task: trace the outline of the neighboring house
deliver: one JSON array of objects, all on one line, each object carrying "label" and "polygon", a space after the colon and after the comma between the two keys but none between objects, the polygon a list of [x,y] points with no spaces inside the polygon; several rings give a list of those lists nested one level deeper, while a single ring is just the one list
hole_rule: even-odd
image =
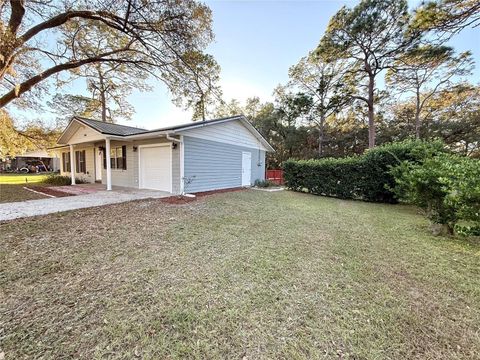
[{"label": "neighboring house", "polygon": [[27,152],[26,152],[13,158],[8,158],[0,163],[0,170],[6,171],[9,170],[18,170],[25,167],[30,167],[33,165],[44,165],[48,170],[55,171],[60,171],[60,162],[57,156],[53,153],[43,149],[39,149]]},{"label": "neighboring house", "polygon": [[112,185],[119,186],[160,190],[174,193],[197,192],[253,185],[255,180],[263,180],[265,175],[265,153],[274,150],[243,115],[226,118],[197,122],[153,130],[148,130],[98,121],[81,117],[74,117],[63,132],[58,141],[59,146],[55,148],[61,160],[61,174],[71,176],[73,185],[75,177],[91,182],[100,182],[107,185],[107,190],[111,190]]}]

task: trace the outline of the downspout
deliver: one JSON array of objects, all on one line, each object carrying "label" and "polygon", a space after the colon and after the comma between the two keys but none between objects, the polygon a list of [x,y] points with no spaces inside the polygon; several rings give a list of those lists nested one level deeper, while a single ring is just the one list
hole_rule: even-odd
[{"label": "downspout", "polygon": [[180,183],[180,194],[182,195],[186,195],[185,193],[184,168],[184,146],[183,137],[184,136],[180,135],[180,139],[175,138],[170,136],[172,135],[168,133],[166,135],[166,139],[170,141],[178,143],[180,148],[179,147],[180,153]]}]

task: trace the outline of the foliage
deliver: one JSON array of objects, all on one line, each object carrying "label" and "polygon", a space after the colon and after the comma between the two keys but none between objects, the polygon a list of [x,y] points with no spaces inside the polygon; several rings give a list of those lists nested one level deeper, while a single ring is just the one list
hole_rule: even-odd
[{"label": "foliage", "polygon": [[428,218],[434,223],[446,225],[451,233],[456,223],[461,220],[474,224],[476,227],[480,226],[480,160],[449,154],[442,154],[437,156],[425,158],[419,163],[413,163],[409,161],[405,161],[399,166],[391,170],[391,174],[395,177],[395,184],[394,191],[400,199],[418,206],[425,210]]},{"label": "foliage", "polygon": [[206,120],[207,115],[212,113],[210,107],[218,103],[221,99],[222,93],[218,83],[220,79],[220,66],[211,55],[206,55],[199,52],[191,52],[183,56],[190,65],[185,67],[181,71],[167,75],[168,81],[172,83],[171,91],[175,97],[174,102],[178,105],[184,105],[186,109],[191,108],[194,110],[193,115],[193,120]]},{"label": "foliage", "polygon": [[[62,0],[45,2],[20,0],[1,3],[0,8],[0,86],[3,91],[0,95],[0,107],[3,107],[31,90],[53,78],[87,65],[98,64],[120,64],[130,70],[153,76],[162,81],[172,90],[179,86],[179,82],[171,82],[171,74],[177,74],[182,77],[191,78],[192,72],[185,69],[192,69],[195,65],[187,55],[193,52],[202,52],[214,37],[211,28],[212,18],[210,9],[204,4],[191,0],[178,1],[108,0],[91,1],[83,0],[74,1]],[[42,36],[50,30],[49,42],[44,42]]]},{"label": "foliage", "polygon": [[[55,173],[51,173],[44,179],[41,181],[45,184],[57,186],[62,186],[71,185],[71,178],[70,176],[60,175]],[[75,178],[76,185],[77,184],[83,184],[87,183],[86,181],[81,178]]]},{"label": "foliage", "polygon": [[438,36],[448,39],[451,35],[459,32],[466,27],[475,27],[480,25],[480,3],[476,0],[430,0],[422,3],[415,11],[415,15],[411,25],[412,30],[433,31]]},{"label": "foliage", "polygon": [[59,135],[59,131],[55,128],[48,127],[40,121],[31,121],[25,124],[21,127],[17,126],[6,111],[0,109],[0,159],[4,159],[7,157],[12,157],[28,151],[46,148],[54,146]]},{"label": "foliage", "polygon": [[318,128],[319,135],[318,140],[318,157],[323,156],[323,149],[325,126],[326,119],[331,116],[337,113],[350,102],[349,89],[346,88],[344,78],[347,70],[348,62],[341,59],[326,61],[314,53],[310,53],[309,55],[301,59],[298,64],[292,66],[289,70],[289,86],[293,88],[302,91],[313,99],[310,115],[308,121]]},{"label": "foliage", "polygon": [[466,236],[480,236],[480,225],[476,226],[469,226],[456,224],[454,227],[454,232],[459,235]]},{"label": "foliage", "polygon": [[415,46],[399,56],[394,65],[386,74],[387,85],[395,87],[402,94],[413,92],[415,107],[415,137],[421,138],[420,126],[424,119],[422,117],[422,111],[429,99],[436,94],[447,89],[451,88],[453,83],[465,76],[470,75],[473,67],[473,60],[470,52],[465,52],[456,56],[452,48],[445,46],[426,45],[422,46]]},{"label": "foliage", "polygon": [[52,100],[48,102],[49,107],[57,114],[56,123],[57,127],[65,127],[74,115],[90,118],[100,118],[98,115],[98,110],[102,105],[96,100],[86,96],[81,95],[65,94],[57,93]]},{"label": "foliage", "polygon": [[278,186],[275,183],[269,180],[261,180],[257,179],[256,181],[255,179],[254,186],[257,187],[262,188],[266,188],[274,186]]},{"label": "foliage", "polygon": [[361,90],[353,94],[354,98],[367,106],[369,123],[369,148],[375,147],[376,136],[374,108],[378,91],[376,83],[377,76],[392,65],[398,55],[404,52],[417,36],[416,32],[407,35],[409,20],[407,0],[390,1],[378,0],[363,0],[353,8],[343,7],[331,18],[326,31],[320,42],[317,51],[319,55],[326,59],[346,59],[350,62],[349,77],[351,84]]},{"label": "foliage", "polygon": [[391,188],[394,184],[394,178],[390,171],[391,167],[397,166],[402,161],[418,162],[425,158],[444,151],[444,145],[440,141],[428,142],[408,140],[401,142],[388,144],[371,149],[362,155],[337,159],[331,158],[316,160],[288,160],[283,164],[285,184],[291,189],[297,191],[304,191],[318,195],[323,195],[348,199],[357,199],[366,201],[394,203],[398,200]]}]

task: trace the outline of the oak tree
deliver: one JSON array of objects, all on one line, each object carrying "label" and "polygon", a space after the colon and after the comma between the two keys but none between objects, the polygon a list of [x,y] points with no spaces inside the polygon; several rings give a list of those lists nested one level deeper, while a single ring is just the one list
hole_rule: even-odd
[{"label": "oak tree", "polygon": [[[212,39],[211,22],[211,11],[207,6],[193,0],[171,1],[115,0],[78,0],[74,2],[66,0],[56,0],[45,2],[19,0],[1,1],[0,9],[0,109],[54,76],[90,64],[123,64],[129,68],[144,72],[165,82],[169,88],[174,90],[178,83],[171,83],[171,74],[189,77],[193,74],[184,70],[194,68],[195,64],[190,62],[196,60],[186,56],[193,52],[201,53]],[[100,40],[100,45],[89,49],[83,48],[84,36]],[[49,41],[44,41],[47,34]]]}]

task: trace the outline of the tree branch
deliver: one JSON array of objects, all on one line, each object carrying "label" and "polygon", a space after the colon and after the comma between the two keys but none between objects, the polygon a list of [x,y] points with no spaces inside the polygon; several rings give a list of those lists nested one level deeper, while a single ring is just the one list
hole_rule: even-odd
[{"label": "tree branch", "polygon": [[35,85],[49,77],[64,70],[68,70],[76,68],[86,64],[107,61],[117,61],[117,59],[112,59],[107,57],[127,50],[123,48],[108,52],[94,57],[65,63],[54,66],[37,75],[32,77],[20,84],[0,98],[0,109],[24,93],[28,91]]}]

